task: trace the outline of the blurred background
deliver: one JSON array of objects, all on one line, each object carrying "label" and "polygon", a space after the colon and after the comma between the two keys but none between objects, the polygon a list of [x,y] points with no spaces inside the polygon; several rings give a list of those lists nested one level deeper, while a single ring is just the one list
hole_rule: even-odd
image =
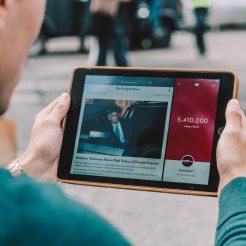
[{"label": "blurred background", "polygon": [[[179,68],[199,68],[228,69],[236,71],[240,79],[239,98],[242,104],[243,109],[246,110],[246,46],[246,0],[240,0],[181,0],[135,0],[122,2],[113,21],[105,21],[101,27],[102,22],[95,20],[89,0],[48,0],[45,17],[40,34],[31,50],[24,75],[13,96],[11,105],[7,116],[17,122],[17,137],[18,153],[21,154],[26,148],[35,115],[53,99],[68,89],[70,76],[75,67],[85,65],[118,65],[142,67]],[[143,246],[152,245],[213,245],[218,211],[216,198],[186,196],[122,190],[88,187],[60,184],[61,188],[75,199],[92,207],[114,224],[135,245]],[[103,52],[108,54],[105,58]]]}]

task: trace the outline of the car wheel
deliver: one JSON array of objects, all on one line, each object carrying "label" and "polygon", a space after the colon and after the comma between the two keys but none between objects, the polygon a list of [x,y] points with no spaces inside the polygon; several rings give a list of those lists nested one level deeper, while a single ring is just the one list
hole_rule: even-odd
[{"label": "car wheel", "polygon": [[167,47],[169,46],[171,41],[172,29],[168,26],[161,26],[154,32],[153,37],[155,46],[160,47]]},{"label": "car wheel", "polygon": [[40,34],[35,42],[32,46],[29,52],[29,56],[34,57],[45,53],[46,51],[45,45],[46,41],[46,38],[44,34],[42,33],[40,33]]},{"label": "car wheel", "polygon": [[145,38],[141,40],[141,47],[144,49],[150,49],[152,46],[152,40],[149,38]]}]

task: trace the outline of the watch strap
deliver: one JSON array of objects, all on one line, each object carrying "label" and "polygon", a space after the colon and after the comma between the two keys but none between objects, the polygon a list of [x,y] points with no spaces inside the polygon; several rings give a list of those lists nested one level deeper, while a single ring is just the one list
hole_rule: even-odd
[{"label": "watch strap", "polygon": [[19,159],[16,159],[14,160],[5,167],[5,169],[9,171],[10,172],[12,176],[19,176],[24,172],[19,162]]}]

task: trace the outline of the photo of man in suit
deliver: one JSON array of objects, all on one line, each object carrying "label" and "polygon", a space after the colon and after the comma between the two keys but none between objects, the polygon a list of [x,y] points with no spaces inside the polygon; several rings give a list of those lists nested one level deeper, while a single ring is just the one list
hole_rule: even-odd
[{"label": "photo of man in suit", "polygon": [[111,140],[110,140],[112,144],[120,145],[124,146],[127,142],[127,137],[126,133],[127,131],[126,127],[123,122],[122,122],[120,117],[121,109],[121,108],[117,106],[113,106],[109,108],[108,108],[106,112],[108,122],[105,124],[104,131],[107,131],[111,133]]},{"label": "photo of man in suit", "polygon": [[89,99],[85,105],[78,148],[79,153],[89,154],[93,153],[97,154],[130,157],[152,158],[161,159],[166,114],[167,110],[167,102],[162,102],[136,101],[129,103],[129,101],[124,101],[120,104],[116,100],[98,99]]}]

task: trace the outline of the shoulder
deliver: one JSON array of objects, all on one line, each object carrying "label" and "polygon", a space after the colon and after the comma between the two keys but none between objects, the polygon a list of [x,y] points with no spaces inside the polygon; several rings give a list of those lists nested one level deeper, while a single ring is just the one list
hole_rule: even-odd
[{"label": "shoulder", "polygon": [[[113,227],[91,210],[85,206],[69,199],[65,196],[58,186],[49,184],[41,184],[27,177],[12,178],[8,173],[0,171],[0,185],[5,188],[0,190],[0,213],[1,221],[5,226],[0,232],[0,244],[4,245],[3,239],[7,241],[14,238],[21,243],[28,243],[28,245],[73,245],[77,244],[92,245],[128,245],[121,235]],[[23,235],[28,235],[28,238],[23,238]],[[99,244],[103,241],[105,244]]]}]

